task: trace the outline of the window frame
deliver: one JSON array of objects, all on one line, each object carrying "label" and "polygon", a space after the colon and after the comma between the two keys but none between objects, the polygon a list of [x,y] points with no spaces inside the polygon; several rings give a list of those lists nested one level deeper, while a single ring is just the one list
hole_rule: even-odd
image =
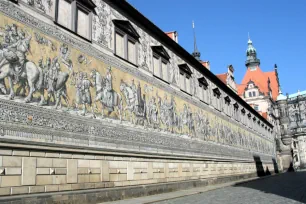
[{"label": "window frame", "polygon": [[[114,55],[123,60],[137,67],[138,67],[138,39],[136,39],[128,33],[124,31],[117,26],[115,26],[114,39]],[[130,61],[128,55],[128,45],[129,41],[133,43],[134,43],[135,47],[135,62]],[[118,55],[117,48],[117,38],[116,34],[118,34],[122,36],[123,38],[123,47],[124,45],[123,52],[123,56]]]},{"label": "window frame", "polygon": [[[163,56],[158,53],[153,51],[153,76],[169,84],[169,67],[168,69],[169,60],[167,59]],[[154,63],[154,59],[155,57],[158,61],[158,67],[160,76],[157,76],[157,72],[155,72],[156,69]],[[163,75],[163,65],[162,67],[163,62],[166,66],[167,78],[165,79]]]},{"label": "window frame", "polygon": [[209,85],[207,81],[204,76],[200,78],[198,78],[199,85],[198,89],[201,94],[201,95],[200,97],[198,93],[198,96],[200,100],[201,101],[207,104],[209,104],[209,91],[208,87]]},{"label": "window frame", "polygon": [[[184,64],[180,64],[178,65],[179,69],[179,74],[180,74],[179,76],[180,78],[183,77],[183,82],[184,84],[182,88],[181,79],[179,81],[179,86],[180,90],[189,95],[192,95],[191,85],[192,83],[191,84],[192,74],[193,74],[191,70],[187,64],[185,62]],[[187,90],[187,85],[186,83],[187,79],[186,81],[187,77],[190,81],[189,86],[189,93]]]},{"label": "window frame", "polygon": [[[89,42],[92,42],[92,23],[93,15],[96,14],[94,8],[97,6],[91,1],[87,1],[89,2],[87,6],[83,3],[82,4],[82,0],[56,0],[55,10],[55,14],[54,23],[58,26],[72,33],[85,40]],[[70,4],[71,14],[71,23],[70,28],[67,27],[59,23],[59,16],[60,18],[59,11],[59,5],[60,1],[65,1]],[[78,33],[78,10],[80,10],[88,15],[88,24],[87,22],[88,30],[88,37],[82,35]]]}]

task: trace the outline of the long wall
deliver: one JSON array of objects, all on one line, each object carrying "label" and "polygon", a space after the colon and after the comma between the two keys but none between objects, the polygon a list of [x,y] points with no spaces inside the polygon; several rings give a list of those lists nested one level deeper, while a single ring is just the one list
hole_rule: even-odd
[{"label": "long wall", "polygon": [[[274,171],[273,161],[275,154],[273,127],[245,103],[234,98],[233,92],[226,87],[220,87],[210,73],[207,77],[201,70],[182,58],[167,46],[163,46],[170,57],[167,67],[170,77],[165,81],[153,76],[152,64],[153,54],[150,45],[163,45],[131,21],[131,23],[140,36],[137,46],[138,57],[136,66],[113,55],[115,30],[112,19],[127,19],[124,15],[102,1],[95,1],[97,16],[93,16],[93,41],[88,41],[53,23],[56,1],[42,1],[47,8],[21,1],[17,4],[7,1],[0,1],[0,27],[11,31],[3,31],[0,41],[2,46],[0,52],[3,60],[8,60],[0,69],[0,83],[8,89],[0,98],[0,143],[2,147],[0,154],[1,195],[9,195],[33,193],[147,184],[243,174],[251,174],[256,172],[255,157],[260,159],[264,170]],[[6,48],[5,36],[12,36],[14,26],[19,33],[24,32],[25,40],[16,40],[26,48],[25,67],[18,70],[10,57],[22,53],[12,49],[11,54]],[[192,73],[190,90],[181,91],[179,65],[186,62]],[[205,94],[197,80],[203,76],[208,84]],[[33,98],[29,98],[32,84],[35,89]],[[10,84],[9,77],[13,81],[20,80],[17,85]]]}]

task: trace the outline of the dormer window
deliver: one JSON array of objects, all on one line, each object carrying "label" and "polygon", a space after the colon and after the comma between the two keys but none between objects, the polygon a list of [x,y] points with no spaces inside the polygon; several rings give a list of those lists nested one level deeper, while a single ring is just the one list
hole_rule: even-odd
[{"label": "dormer window", "polygon": [[221,90],[220,92],[219,88],[214,88],[213,91],[213,96],[214,96],[212,101],[212,105],[218,110],[221,111],[221,103],[224,101],[220,100],[221,94]]},{"label": "dormer window", "polygon": [[226,104],[224,108],[225,113],[230,116],[230,108],[231,100],[229,96],[227,96],[223,99],[225,100],[225,104]]},{"label": "dormer window", "polygon": [[238,114],[239,106],[237,102],[233,104],[234,107],[233,116],[235,120],[239,121],[239,112]]},{"label": "dormer window", "polygon": [[94,10],[96,6],[91,0],[57,0],[56,6],[57,4],[57,6],[55,18],[56,23],[63,27],[67,29],[88,40],[91,40],[92,32],[92,17],[95,12],[95,10]]},{"label": "dormer window", "polygon": [[158,78],[163,80],[163,81],[167,82],[170,80],[168,79],[169,71],[168,66],[170,57],[168,53],[166,51],[163,46],[152,46],[153,56],[153,75]]},{"label": "dormer window", "polygon": [[180,72],[180,89],[185,92],[189,94],[191,94],[191,80],[192,72],[188,65],[186,64],[181,64],[179,65],[178,65]]},{"label": "dormer window", "polygon": [[115,52],[115,55],[135,65],[137,65],[137,43],[140,36],[139,36],[137,32],[134,28],[129,21],[121,20],[113,20],[113,22],[115,26],[115,44],[114,48]]},{"label": "dormer window", "polygon": [[203,77],[199,78],[198,79],[199,84],[198,91],[198,97],[199,97],[201,101],[203,101],[208,104],[209,102],[209,95],[208,84],[207,80]]}]

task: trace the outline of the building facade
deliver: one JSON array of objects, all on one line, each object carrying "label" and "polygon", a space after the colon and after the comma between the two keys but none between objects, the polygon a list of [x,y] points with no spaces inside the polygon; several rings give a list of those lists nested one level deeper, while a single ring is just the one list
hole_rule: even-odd
[{"label": "building facade", "polygon": [[[77,0],[52,0],[44,1],[24,0],[14,1],[0,0],[1,51],[0,80],[0,146],[0,196],[12,196],[22,194],[28,194],[69,191],[72,195],[75,190],[83,190],[88,203],[119,199],[133,196],[129,190],[138,188],[137,195],[153,194],[165,190],[166,184],[176,189],[203,182],[204,178],[213,181],[220,179],[254,176],[260,171],[274,171],[276,154],[275,143],[275,132],[272,124],[265,119],[191,55],[145,17],[125,1]],[[104,188],[131,186],[114,192],[119,193],[112,197]],[[156,184],[153,191],[138,186]],[[94,195],[89,193],[88,189],[96,189]],[[47,199],[40,197],[36,194],[34,199]],[[78,196],[69,198],[77,200]]]},{"label": "building facade", "polygon": [[257,56],[257,52],[254,46],[253,47],[253,43],[249,38],[248,43],[248,47],[246,53],[247,59],[245,64],[247,69],[242,81],[237,87],[238,95],[250,105],[273,125],[277,124],[276,119],[277,121],[275,110],[275,102],[277,97],[279,93],[279,86],[278,69],[276,63],[274,66],[274,70],[267,72],[263,72],[260,67],[260,61]]},{"label": "building facade", "polygon": [[277,99],[277,109],[279,121],[279,128],[280,136],[278,140],[278,154],[280,166],[283,166],[284,170],[294,167],[295,169],[300,168],[306,168],[306,129],[305,131],[306,124],[306,120],[305,116],[306,112],[306,91],[302,91],[304,92],[299,92],[285,96],[280,93]]}]

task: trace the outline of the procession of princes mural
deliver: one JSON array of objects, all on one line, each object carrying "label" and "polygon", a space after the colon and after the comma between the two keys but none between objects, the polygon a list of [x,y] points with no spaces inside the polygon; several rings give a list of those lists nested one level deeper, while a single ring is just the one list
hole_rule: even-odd
[{"label": "procession of princes mural", "polygon": [[[95,118],[100,120],[117,121],[130,124],[136,127],[165,132],[177,135],[184,135],[191,138],[233,146],[260,152],[269,153],[273,152],[272,144],[265,142],[266,138],[260,137],[211,113],[184,102],[178,105],[177,97],[158,89],[147,83],[121,73],[117,69],[107,65],[103,65],[95,59],[85,55],[65,44],[59,43],[34,30],[30,31],[14,23],[8,23],[0,29],[0,89],[1,99],[6,99],[18,102],[23,102],[48,108],[52,108],[85,117]],[[0,120],[5,119],[1,116]]]}]

